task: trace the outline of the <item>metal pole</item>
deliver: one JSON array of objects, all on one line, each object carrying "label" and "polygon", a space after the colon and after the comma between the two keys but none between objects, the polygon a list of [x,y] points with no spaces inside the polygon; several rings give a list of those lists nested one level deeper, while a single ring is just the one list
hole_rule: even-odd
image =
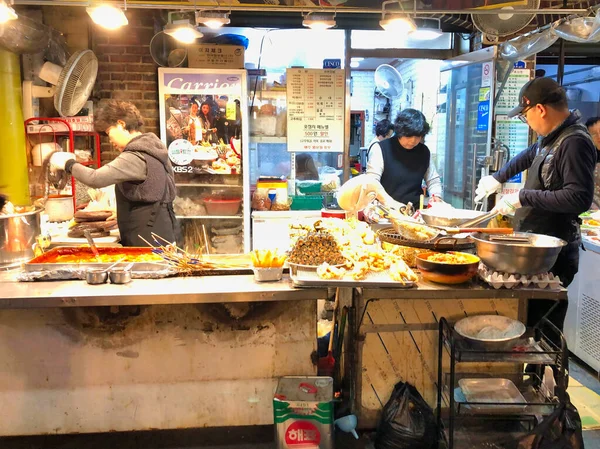
[{"label": "metal pole", "polygon": [[[559,46],[559,56],[557,72],[557,83],[562,86],[563,82],[564,75],[565,53],[565,40],[561,38]],[[563,8],[566,8],[567,4],[567,0],[563,0]]]},{"label": "metal pole", "polygon": [[351,69],[350,65],[351,61],[351,30],[345,30],[345,47],[344,52],[345,58],[344,62],[345,74],[345,107],[344,128],[344,132],[343,163],[342,183],[346,182],[350,176],[350,151],[349,147],[350,143],[350,137],[351,105]]}]

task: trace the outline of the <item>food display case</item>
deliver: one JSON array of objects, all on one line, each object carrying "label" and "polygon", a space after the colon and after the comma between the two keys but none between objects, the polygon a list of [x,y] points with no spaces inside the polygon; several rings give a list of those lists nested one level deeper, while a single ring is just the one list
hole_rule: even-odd
[{"label": "food display case", "polygon": [[250,214],[249,187],[246,77],[246,70],[177,69],[159,68],[160,119],[161,137],[169,152],[169,157],[174,167],[177,196],[174,201],[174,209],[182,231],[180,245],[188,252],[194,254],[235,254],[250,251]]}]

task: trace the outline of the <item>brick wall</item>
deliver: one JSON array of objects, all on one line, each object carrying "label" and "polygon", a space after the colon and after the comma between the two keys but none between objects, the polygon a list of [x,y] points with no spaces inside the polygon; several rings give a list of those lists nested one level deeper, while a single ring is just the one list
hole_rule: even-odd
[{"label": "brick wall", "polygon": [[356,111],[365,111],[365,121],[364,125],[365,129],[364,144],[368,145],[375,135],[373,126],[374,114],[374,92],[375,88],[374,79],[374,71],[352,71],[352,85],[351,110]]},{"label": "brick wall", "polygon": [[[129,25],[118,30],[113,31],[105,30],[92,24],[90,28],[92,49],[99,59],[99,66],[97,82],[93,95],[97,100],[112,99],[130,101],[137,106],[145,120],[145,131],[152,132],[159,134],[159,118],[157,72],[157,66],[150,55],[149,44],[155,32],[155,10],[127,10]],[[110,145],[107,138],[102,139],[102,157],[103,163],[114,159],[118,154]]]}]

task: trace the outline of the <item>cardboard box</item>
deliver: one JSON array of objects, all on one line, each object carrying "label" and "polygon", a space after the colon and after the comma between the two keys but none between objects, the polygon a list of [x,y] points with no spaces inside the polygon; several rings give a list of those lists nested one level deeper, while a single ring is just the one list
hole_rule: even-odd
[{"label": "cardboard box", "polygon": [[198,45],[192,45],[188,47],[188,66],[191,68],[215,68],[240,69],[244,69],[244,52],[245,50],[243,46],[208,44],[202,44]]}]

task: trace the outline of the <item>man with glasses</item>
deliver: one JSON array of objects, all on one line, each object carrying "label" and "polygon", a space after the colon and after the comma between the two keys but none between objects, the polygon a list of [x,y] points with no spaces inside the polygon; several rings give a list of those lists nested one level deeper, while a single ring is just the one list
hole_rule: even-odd
[{"label": "man with glasses", "polygon": [[[599,159],[600,161],[600,117],[592,117],[586,121],[586,126],[591,136],[595,146],[598,152]],[[595,182],[594,197],[593,201],[595,208],[600,209],[600,164],[597,164],[595,169],[594,176]]]},{"label": "man with glasses", "polygon": [[[514,214],[514,230],[549,235],[563,239],[568,243],[561,251],[551,272],[559,277],[565,287],[569,285],[578,270],[579,248],[581,244],[579,215],[591,207],[594,189],[594,170],[597,158],[596,149],[585,126],[579,122],[580,116],[578,111],[569,111],[565,90],[551,78],[535,78],[524,85],[519,94],[519,105],[508,113],[509,117],[518,117],[537,133],[538,141],[513,158],[496,174],[482,178],[476,192],[479,197],[497,192],[503,183],[518,173],[527,170],[527,178],[524,188],[516,193],[503,196],[493,209],[503,215]],[[530,300],[528,308],[528,325],[533,325],[541,319],[555,302],[545,300]],[[567,309],[567,302],[562,302],[550,315],[550,320],[561,329]]]}]

